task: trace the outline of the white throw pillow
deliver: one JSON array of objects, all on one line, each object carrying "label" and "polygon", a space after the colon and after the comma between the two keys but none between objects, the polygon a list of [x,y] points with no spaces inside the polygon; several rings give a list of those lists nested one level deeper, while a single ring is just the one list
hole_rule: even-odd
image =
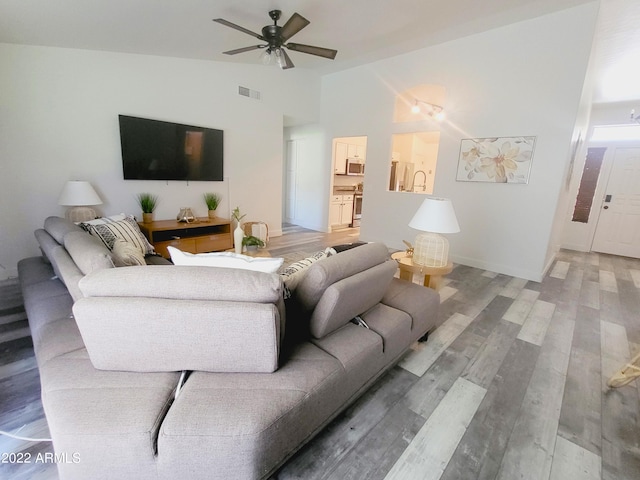
[{"label": "white throw pillow", "polygon": [[281,268],[284,258],[276,258],[252,257],[231,252],[219,252],[195,254],[184,252],[174,247],[168,246],[167,248],[170,254],[172,262],[176,265],[209,266],[240,269],[257,271],[269,273],[275,273]]}]

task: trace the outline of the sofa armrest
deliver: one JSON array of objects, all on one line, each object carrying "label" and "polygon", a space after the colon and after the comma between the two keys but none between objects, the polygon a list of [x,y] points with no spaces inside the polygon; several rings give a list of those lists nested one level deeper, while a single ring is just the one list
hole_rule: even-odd
[{"label": "sofa armrest", "polygon": [[416,339],[438,327],[442,322],[438,314],[440,303],[440,296],[435,290],[400,279],[394,278],[391,282],[382,299],[381,303],[405,312],[412,318],[412,332]]}]

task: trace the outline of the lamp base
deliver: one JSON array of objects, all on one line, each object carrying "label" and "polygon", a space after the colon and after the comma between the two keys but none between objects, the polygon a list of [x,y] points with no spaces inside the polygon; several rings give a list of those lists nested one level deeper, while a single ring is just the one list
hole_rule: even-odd
[{"label": "lamp base", "polygon": [[75,206],[67,209],[65,216],[66,219],[74,223],[78,223],[87,221],[95,219],[97,217],[97,213],[93,208],[85,206]]},{"label": "lamp base", "polygon": [[415,264],[432,267],[442,267],[448,264],[449,241],[446,238],[436,233],[426,232],[422,232],[417,235],[414,245],[413,262]]}]

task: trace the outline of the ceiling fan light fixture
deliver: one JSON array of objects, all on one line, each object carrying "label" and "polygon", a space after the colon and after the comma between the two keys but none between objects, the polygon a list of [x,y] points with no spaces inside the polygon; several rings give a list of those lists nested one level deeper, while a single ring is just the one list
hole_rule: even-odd
[{"label": "ceiling fan light fixture", "polygon": [[229,55],[233,55],[263,48],[267,49],[260,57],[261,64],[269,64],[274,56],[278,65],[282,69],[289,69],[295,66],[284,47],[290,50],[331,59],[335,58],[337,50],[314,46],[287,42],[291,38],[311,23],[299,14],[295,12],[282,27],[276,23],[280,18],[281,10],[270,10],[269,15],[273,23],[262,28],[261,35],[250,30],[221,18],[212,19],[213,21],[251,36],[265,42],[265,44],[233,49],[222,53]]},{"label": "ceiling fan light fixture", "polygon": [[271,63],[271,49],[268,48],[264,50],[264,51],[260,56],[260,60],[263,65],[267,65]]},{"label": "ceiling fan light fixture", "polygon": [[281,48],[277,48],[276,50],[275,48],[275,56],[277,65],[282,69],[284,69],[286,65],[286,63]]}]

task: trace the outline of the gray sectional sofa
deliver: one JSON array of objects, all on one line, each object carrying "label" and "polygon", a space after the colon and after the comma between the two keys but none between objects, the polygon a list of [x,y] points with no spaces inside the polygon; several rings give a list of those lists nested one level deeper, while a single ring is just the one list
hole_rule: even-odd
[{"label": "gray sectional sofa", "polygon": [[[20,261],[19,274],[41,378],[43,404],[56,453],[71,460],[57,464],[61,479],[266,479],[398,360],[412,343],[437,326],[438,293],[393,277],[397,267],[383,244],[371,243],[319,260],[309,267],[288,300],[283,300],[283,281],[278,274],[211,267],[174,266],[160,257],[147,257],[148,266],[113,267],[112,252],[92,236],[61,218],[50,217],[36,235],[44,255]],[[366,326],[351,322],[357,315]]]}]

